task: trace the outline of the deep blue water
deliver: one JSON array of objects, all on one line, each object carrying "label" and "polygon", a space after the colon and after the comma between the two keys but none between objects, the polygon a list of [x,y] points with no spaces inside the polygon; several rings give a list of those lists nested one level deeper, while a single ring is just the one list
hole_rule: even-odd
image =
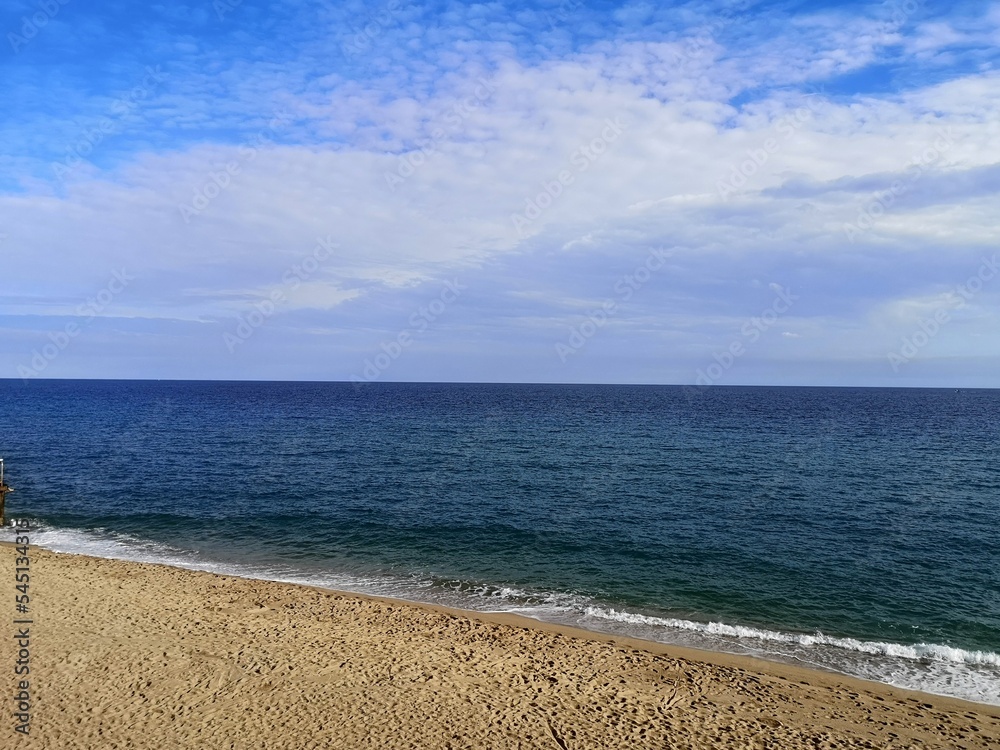
[{"label": "deep blue water", "polygon": [[1,447],[12,486],[7,515],[34,518],[41,528],[33,541],[55,549],[143,559],[431,601],[474,609],[509,610],[598,630],[806,663],[906,686],[1000,704],[1000,391],[899,389],[435,384],[243,383],[116,381],[0,381]]}]

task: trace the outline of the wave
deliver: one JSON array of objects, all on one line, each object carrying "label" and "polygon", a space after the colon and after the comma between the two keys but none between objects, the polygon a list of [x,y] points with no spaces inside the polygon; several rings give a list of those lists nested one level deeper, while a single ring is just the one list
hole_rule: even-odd
[{"label": "wave", "polygon": [[818,632],[814,634],[797,634],[715,622],[706,623],[672,618],[664,618],[590,606],[585,609],[585,616],[625,623],[692,631],[717,636],[796,644],[803,646],[828,646],[870,655],[885,656],[922,661],[931,660],[1000,668],[1000,654],[986,651],[971,651],[945,645],[924,643],[909,645],[885,642],[866,641],[850,638],[828,636]]},{"label": "wave", "polygon": [[279,565],[217,560],[200,553],[105,529],[83,530],[38,525],[31,533],[31,544],[58,552],[160,564],[239,577],[267,580],[422,602],[481,612],[506,612],[599,632],[712,651],[734,653],[828,670],[899,687],[1000,706],[1000,654],[930,643],[906,644],[872,641],[813,633],[799,633],[718,622],[707,622],[639,613],[613,608],[583,593],[550,591],[416,574],[406,576],[305,568],[288,564]]}]

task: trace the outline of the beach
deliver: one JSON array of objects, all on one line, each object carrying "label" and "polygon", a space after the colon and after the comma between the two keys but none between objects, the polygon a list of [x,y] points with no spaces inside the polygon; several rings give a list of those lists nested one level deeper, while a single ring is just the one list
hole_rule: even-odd
[{"label": "beach", "polygon": [[[828,673],[751,659],[604,636],[504,614],[482,614],[149,564],[62,554],[31,547],[30,737],[15,734],[12,710],[5,710],[5,735],[26,747],[51,748],[638,748],[876,748],[988,748],[1000,744],[1000,708],[902,690]],[[17,659],[17,640],[5,637],[0,655],[8,696],[16,686],[10,668]],[[2,545],[3,571],[14,572],[16,552],[12,545]]]}]

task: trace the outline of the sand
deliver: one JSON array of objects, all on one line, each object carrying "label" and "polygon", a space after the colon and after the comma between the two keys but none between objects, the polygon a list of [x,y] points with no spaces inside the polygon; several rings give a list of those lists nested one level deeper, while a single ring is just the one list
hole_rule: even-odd
[{"label": "sand", "polygon": [[[241,579],[167,567],[59,554],[32,548],[31,721],[29,737],[13,732],[15,639],[3,637],[0,655],[4,699],[0,747],[59,748],[530,748],[905,748],[1000,748],[1000,708],[909,692],[840,676],[754,660],[610,638],[511,616],[486,616],[276,583]],[[13,589],[14,547],[0,548],[0,579]],[[3,595],[6,622],[14,617],[12,595]]]}]

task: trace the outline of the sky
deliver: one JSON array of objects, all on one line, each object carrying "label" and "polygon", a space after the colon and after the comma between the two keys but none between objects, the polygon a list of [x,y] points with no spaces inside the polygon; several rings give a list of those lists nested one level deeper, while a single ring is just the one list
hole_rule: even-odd
[{"label": "sky", "polygon": [[70,0],[0,0],[0,377],[628,383],[1000,387],[1000,2],[707,2],[345,3],[224,0],[169,4]]}]

